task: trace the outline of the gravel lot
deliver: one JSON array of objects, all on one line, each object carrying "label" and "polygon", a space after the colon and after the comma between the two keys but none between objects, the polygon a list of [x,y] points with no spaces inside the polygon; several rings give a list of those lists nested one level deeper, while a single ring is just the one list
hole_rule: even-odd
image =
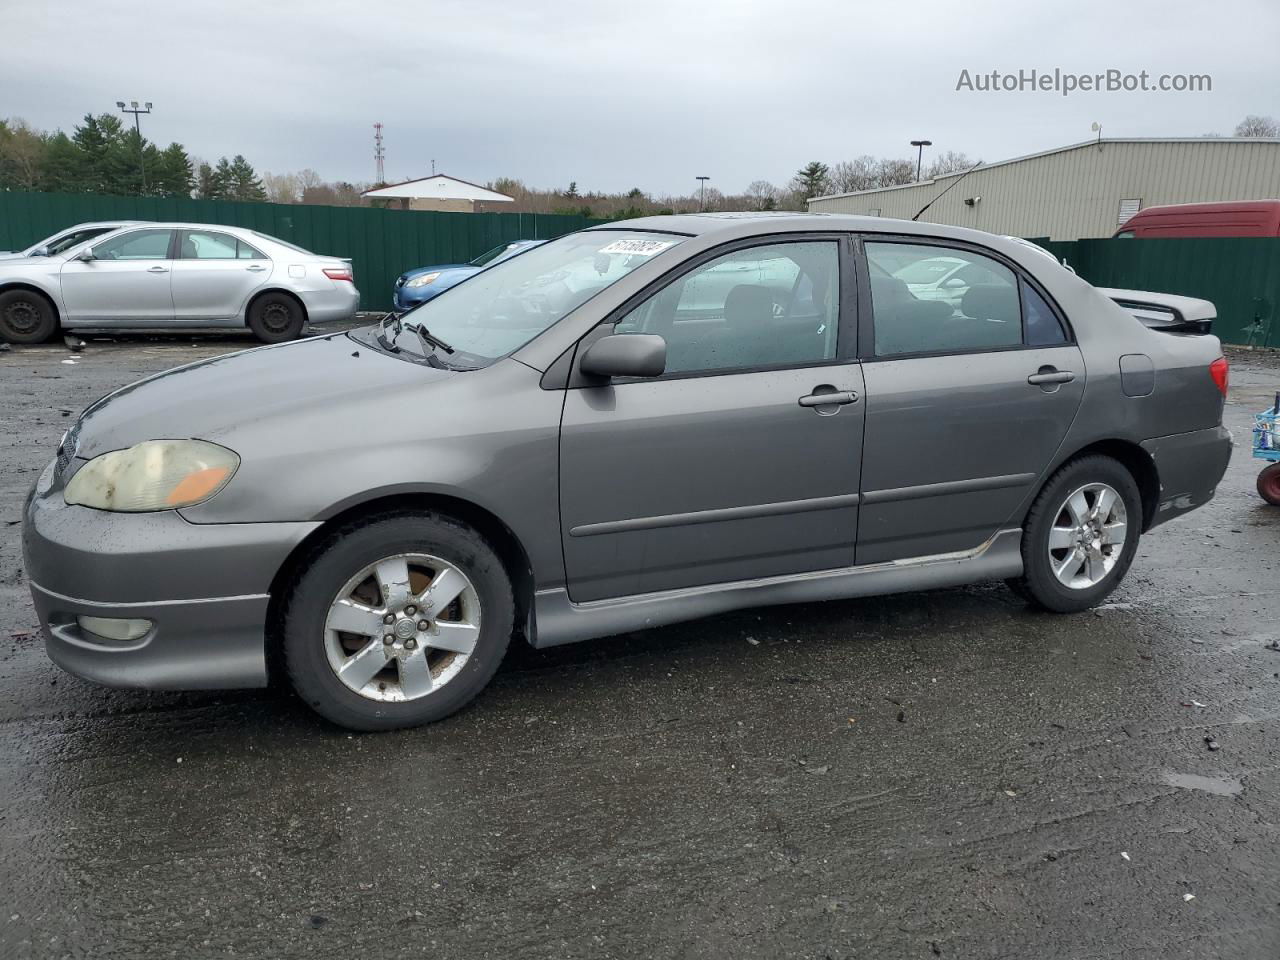
[{"label": "gravel lot", "polygon": [[[1215,503],[1146,537],[1129,578],[1105,609],[1064,618],[1030,611],[999,583],[916,595],[746,612],[543,653],[514,648],[489,691],[470,709],[429,729],[355,737],[323,724],[285,692],[164,695],[104,690],[61,673],[46,660],[24,580],[18,535],[22,500],[73,415],[104,392],[159,369],[251,345],[244,337],[93,339],[79,356],[59,344],[0,353],[0,957],[752,957],[1269,958],[1280,956],[1280,733],[1280,654],[1266,645],[1279,637],[1280,514],[1253,493],[1258,463],[1239,447]],[[1247,443],[1249,416],[1280,389],[1280,359],[1235,353],[1228,425]]]}]

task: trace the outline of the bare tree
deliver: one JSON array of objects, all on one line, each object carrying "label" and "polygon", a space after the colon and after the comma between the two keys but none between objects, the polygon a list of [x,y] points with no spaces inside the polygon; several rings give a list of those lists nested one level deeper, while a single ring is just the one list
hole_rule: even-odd
[{"label": "bare tree", "polygon": [[1272,138],[1280,136],[1280,125],[1275,118],[1269,116],[1253,115],[1248,115],[1236,127],[1234,133],[1235,137],[1255,137]]},{"label": "bare tree", "polygon": [[886,158],[878,161],[876,170],[877,186],[882,187],[908,184],[915,181],[915,164],[909,159],[894,159]]},{"label": "bare tree", "polygon": [[925,176],[930,179],[967,170],[973,167],[977,161],[973,161],[963,152],[948,151],[935,157],[926,169]]},{"label": "bare tree", "polygon": [[767,180],[757,180],[751,182],[746,189],[746,205],[755,210],[764,211],[776,209],[779,193],[779,189]]},{"label": "bare tree", "polygon": [[298,203],[301,195],[297,174],[275,174],[265,171],[261,177],[270,202],[288,204]]},{"label": "bare tree", "polygon": [[0,120],[0,186],[9,185],[22,190],[39,190],[43,172],[45,153],[45,143],[40,134],[21,119],[15,119],[6,123]]},{"label": "bare tree", "polygon": [[872,189],[879,185],[877,181],[877,168],[879,161],[871,155],[862,155],[850,161],[841,161],[832,165],[829,175],[830,188],[838,193],[849,193]]}]

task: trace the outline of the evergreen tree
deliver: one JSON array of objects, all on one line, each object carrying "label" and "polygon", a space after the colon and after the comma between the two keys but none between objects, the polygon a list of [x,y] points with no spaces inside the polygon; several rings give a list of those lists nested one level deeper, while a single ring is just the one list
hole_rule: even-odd
[{"label": "evergreen tree", "polygon": [[[254,169],[242,155],[236,154],[226,171],[227,192],[230,198],[242,201],[263,202],[267,201],[267,194],[261,180]],[[222,171],[225,158],[219,162],[219,171]]]},{"label": "evergreen tree", "polygon": [[199,167],[196,189],[196,194],[199,199],[222,199],[224,195],[224,182],[217,171],[207,163],[201,163]]},{"label": "evergreen tree", "polygon": [[39,188],[46,191],[81,192],[87,189],[82,179],[81,154],[75,143],[62,130],[54,134],[45,136],[45,154],[41,181]]},{"label": "evergreen tree", "polygon": [[[181,144],[173,142],[164,151],[159,151],[154,168],[148,156],[148,176],[155,183],[152,192],[162,196],[179,197],[190,197],[195,184],[191,161]],[[150,173],[155,168],[155,174]]]}]

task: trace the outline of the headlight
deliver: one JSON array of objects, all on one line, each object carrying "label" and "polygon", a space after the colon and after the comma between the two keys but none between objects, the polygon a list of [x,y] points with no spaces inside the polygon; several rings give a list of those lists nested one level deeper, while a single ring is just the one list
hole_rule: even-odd
[{"label": "headlight", "polygon": [[64,491],[65,502],[115,512],[141,512],[167,510],[196,504],[210,498],[225,486],[239,466],[239,457],[232,451],[216,444],[197,440],[150,440],[126,449],[99,455],[76,472]]},{"label": "headlight", "polygon": [[430,284],[440,276],[440,272],[434,272],[413,277],[403,285],[409,287],[420,287]]}]

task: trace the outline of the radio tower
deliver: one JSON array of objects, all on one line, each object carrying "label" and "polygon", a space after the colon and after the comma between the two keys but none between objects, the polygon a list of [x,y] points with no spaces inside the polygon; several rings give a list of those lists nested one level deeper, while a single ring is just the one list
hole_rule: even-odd
[{"label": "radio tower", "polygon": [[385,150],[383,144],[383,124],[380,122],[375,122],[373,126],[375,131],[375,151],[374,156],[376,163],[376,170],[377,184],[381,185],[385,183],[384,161],[385,155]]}]

